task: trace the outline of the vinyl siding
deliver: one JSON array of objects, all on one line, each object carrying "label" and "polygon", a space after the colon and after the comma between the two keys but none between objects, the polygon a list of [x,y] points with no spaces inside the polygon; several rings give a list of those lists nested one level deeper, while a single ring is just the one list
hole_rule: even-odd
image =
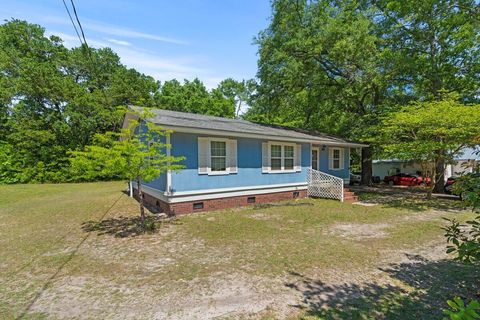
[{"label": "vinyl siding", "polygon": [[252,186],[267,185],[290,183],[303,183],[307,181],[306,172],[310,165],[310,144],[302,143],[301,162],[302,169],[300,172],[284,173],[262,173],[262,142],[267,141],[261,139],[237,138],[237,158],[238,173],[225,175],[200,175],[198,172],[198,135],[185,133],[180,133],[174,132],[171,137],[172,149],[172,155],[177,156],[185,156],[186,160],[183,163],[186,168],[178,172],[172,174],[172,191],[177,192],[212,189],[244,187]]}]

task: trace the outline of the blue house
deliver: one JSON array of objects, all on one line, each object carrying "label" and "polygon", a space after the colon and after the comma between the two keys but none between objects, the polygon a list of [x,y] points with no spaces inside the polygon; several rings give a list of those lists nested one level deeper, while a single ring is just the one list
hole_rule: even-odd
[{"label": "blue house", "polygon": [[[152,109],[153,117],[141,120],[156,124],[173,132],[166,137],[166,142],[173,147],[166,152],[174,156],[183,156],[187,159],[182,163],[186,168],[176,172],[169,172],[160,176],[154,181],[142,184],[145,202],[161,211],[171,214],[191,213],[195,211],[221,209],[256,203],[263,203],[309,196],[313,196],[348,200],[351,194],[344,191],[344,183],[349,183],[350,148],[360,148],[366,145],[349,142],[340,138],[292,129],[254,123],[244,120],[224,118],[156,109]],[[128,114],[123,123],[127,124],[132,114]]]}]

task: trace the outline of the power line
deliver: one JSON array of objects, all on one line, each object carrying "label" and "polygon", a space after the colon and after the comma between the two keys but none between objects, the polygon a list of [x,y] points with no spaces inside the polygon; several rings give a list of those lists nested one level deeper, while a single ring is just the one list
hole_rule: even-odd
[{"label": "power line", "polygon": [[87,47],[88,50],[88,45],[86,40],[82,25],[77,14],[76,8],[73,0],[70,0],[74,13],[75,16],[78,24],[81,31],[82,36],[84,41],[84,43]]},{"label": "power line", "polygon": [[[96,64],[93,60],[92,54],[87,42],[84,31],[77,13],[77,11],[73,0],[70,0],[73,9],[73,13],[78,24],[79,32],[75,23],[68,7],[65,0],[62,0],[71,22],[80,41],[81,45],[86,52],[86,54],[91,63],[91,67],[92,77],[95,78],[97,74]],[[98,77],[96,80],[98,87],[104,97],[106,104],[108,100],[105,92],[102,88],[99,82]],[[80,35],[81,32],[81,37]],[[83,37],[83,42],[82,40]]]},{"label": "power line", "polygon": [[70,11],[65,1],[66,0],[62,0],[65,8],[67,12],[71,22],[79,39],[80,43],[83,44],[82,42],[82,38],[81,38],[76,25],[75,24],[70,12]]}]

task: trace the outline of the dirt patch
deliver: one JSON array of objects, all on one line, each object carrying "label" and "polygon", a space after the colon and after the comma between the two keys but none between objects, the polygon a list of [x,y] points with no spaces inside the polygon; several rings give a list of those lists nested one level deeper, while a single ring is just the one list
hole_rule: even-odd
[{"label": "dirt patch", "polygon": [[250,217],[257,220],[270,220],[272,219],[271,215],[270,215],[263,213],[259,212],[257,213],[251,214]]},{"label": "dirt patch", "polygon": [[385,229],[391,226],[388,224],[337,224],[329,227],[329,233],[335,234],[345,238],[354,239],[382,238],[388,236],[388,233],[383,229]]}]

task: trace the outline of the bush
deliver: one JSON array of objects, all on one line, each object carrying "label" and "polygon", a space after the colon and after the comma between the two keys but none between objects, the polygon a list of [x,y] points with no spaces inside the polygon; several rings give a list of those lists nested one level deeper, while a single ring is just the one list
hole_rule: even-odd
[{"label": "bush", "polygon": [[475,300],[471,301],[468,305],[465,305],[462,299],[456,296],[453,300],[448,300],[447,302],[451,309],[449,310],[444,310],[444,313],[449,316],[444,318],[444,320],[449,320],[447,319],[456,320],[469,320],[480,319],[480,316],[478,312],[480,312],[480,303]]}]

